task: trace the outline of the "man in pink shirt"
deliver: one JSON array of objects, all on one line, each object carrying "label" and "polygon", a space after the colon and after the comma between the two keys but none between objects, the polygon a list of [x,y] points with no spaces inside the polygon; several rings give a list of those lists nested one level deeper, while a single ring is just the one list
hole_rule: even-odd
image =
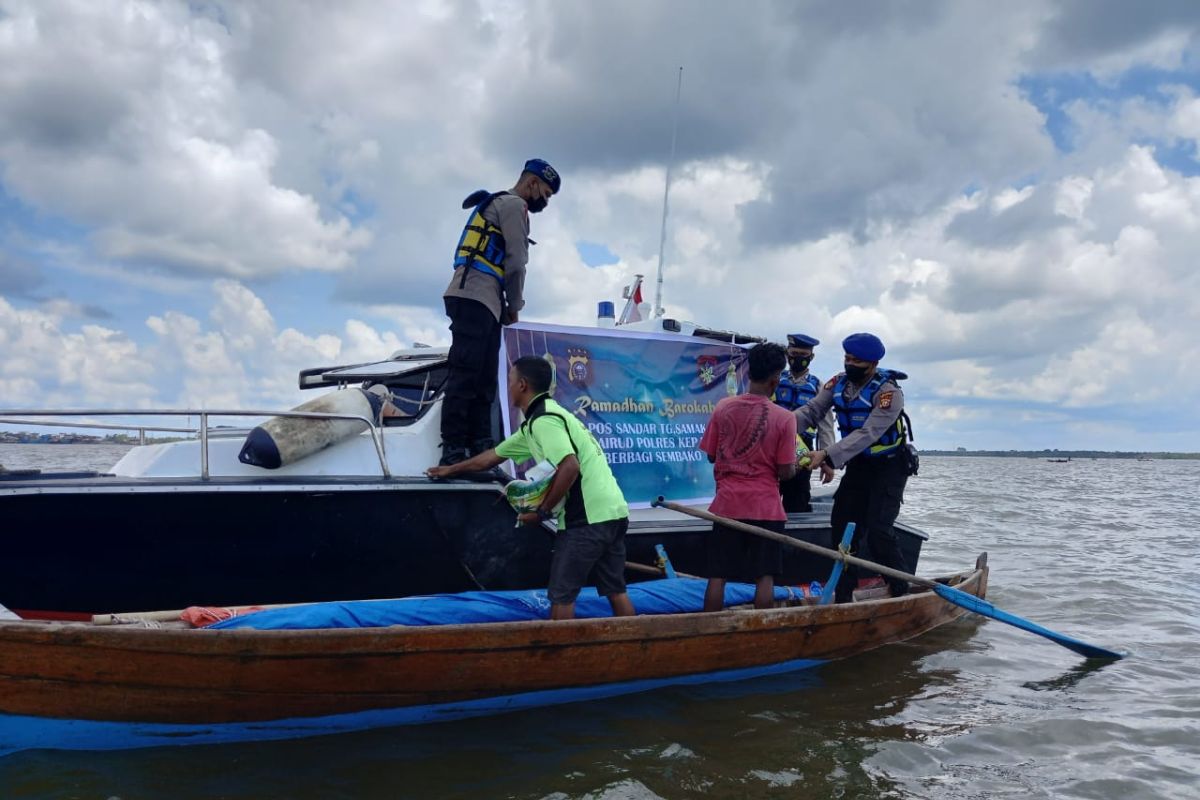
[{"label": "man in pink shirt", "polygon": [[[720,400],[698,446],[715,466],[716,494],[710,512],[782,533],[787,519],[779,493],[779,481],[792,478],[796,470],[796,417],[771,401],[787,362],[785,348],[772,342],[754,346],[748,353],[750,383],[746,394]],[[703,610],[716,612],[723,608],[726,579],[752,579],[756,582],[755,608],[772,608],[775,575],[782,572],[782,544],[716,524],[707,539],[708,582]]]}]

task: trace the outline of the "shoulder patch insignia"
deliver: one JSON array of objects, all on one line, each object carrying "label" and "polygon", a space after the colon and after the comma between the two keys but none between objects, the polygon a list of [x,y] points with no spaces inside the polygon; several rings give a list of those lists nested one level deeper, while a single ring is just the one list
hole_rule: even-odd
[{"label": "shoulder patch insignia", "polygon": [[890,409],[892,403],[894,392],[890,391],[880,393],[879,402],[879,407],[882,409]]},{"label": "shoulder patch insignia", "polygon": [[832,390],[838,381],[836,376],[827,381],[824,385],[824,389]]}]

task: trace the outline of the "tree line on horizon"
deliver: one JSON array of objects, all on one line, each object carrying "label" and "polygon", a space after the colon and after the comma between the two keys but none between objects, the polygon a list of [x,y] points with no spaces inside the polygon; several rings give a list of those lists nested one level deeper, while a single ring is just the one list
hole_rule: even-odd
[{"label": "tree line on horizon", "polygon": [[1037,458],[1051,457],[1058,458],[1097,459],[1101,458],[1110,459],[1200,459],[1200,453],[1182,452],[1172,452],[1077,450],[1044,449],[1040,450],[970,450],[960,447],[953,450],[928,449],[919,451],[924,455],[980,457],[1014,457]]}]

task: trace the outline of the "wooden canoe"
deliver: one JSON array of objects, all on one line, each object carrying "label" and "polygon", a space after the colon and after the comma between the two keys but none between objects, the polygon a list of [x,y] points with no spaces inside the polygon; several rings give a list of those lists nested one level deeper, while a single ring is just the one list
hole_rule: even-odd
[{"label": "wooden canoe", "polygon": [[[599,619],[336,630],[194,630],[26,621],[0,623],[0,751],[30,746],[82,746],[75,739],[93,722],[110,746],[131,746],[292,736],[447,719],[629,693],[674,684],[733,680],[807,668],[920,635],[966,613],[926,589],[905,596],[837,605]],[[980,598],[986,594],[988,571],[984,554],[973,569],[941,580]],[[118,725],[135,726],[132,744],[113,737]]]}]

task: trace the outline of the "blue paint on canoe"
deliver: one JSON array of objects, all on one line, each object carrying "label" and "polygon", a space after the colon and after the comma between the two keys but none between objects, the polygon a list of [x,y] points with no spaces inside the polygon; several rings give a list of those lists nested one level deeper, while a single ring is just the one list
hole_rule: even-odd
[{"label": "blue paint on canoe", "polygon": [[[839,560],[834,563],[830,577],[822,592],[819,605],[828,605],[834,601],[836,589],[845,565],[844,561]],[[840,543],[840,550],[849,553],[853,539],[853,534],[856,526],[856,522],[848,522]]]},{"label": "blue paint on canoe", "polygon": [[674,686],[731,682],[815,668],[826,660],[798,659],[765,666],[614,683],[585,687],[539,691],[460,702],[271,721],[201,725],[111,722],[55,719],[0,714],[0,755],[31,749],[88,750],[115,750],[151,747],[293,739],[387,727],[449,721],[566,703],[594,700]]}]

